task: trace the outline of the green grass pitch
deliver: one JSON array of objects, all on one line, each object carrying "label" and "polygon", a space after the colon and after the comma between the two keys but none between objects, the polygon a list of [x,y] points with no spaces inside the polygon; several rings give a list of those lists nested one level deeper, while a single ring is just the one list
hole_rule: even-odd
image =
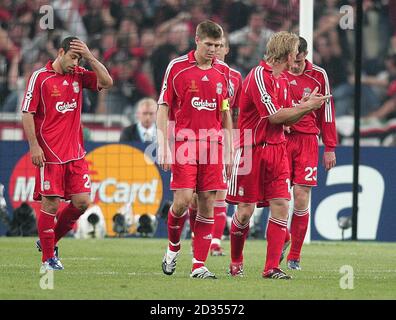
[{"label": "green grass pitch", "polygon": [[[35,238],[2,238],[0,240],[0,299],[138,299],[151,300],[168,299],[172,300],[191,299],[195,300],[208,299],[256,299],[396,299],[396,243],[356,242],[313,242],[303,247],[302,271],[289,272],[293,277],[291,281],[262,279],[261,274],[265,257],[266,244],[264,240],[248,240],[245,249],[245,278],[232,278],[226,275],[229,263],[229,241],[223,242],[227,255],[223,257],[208,257],[207,267],[218,276],[218,280],[189,279],[189,273],[191,265],[190,242],[186,240],[182,242],[182,251],[176,271],[172,276],[167,276],[162,273],[161,262],[166,245],[166,239],[139,239],[135,238],[92,240],[63,239],[60,243],[60,254],[65,270],[54,272],[53,289],[44,290],[40,288],[40,256],[34,246]],[[353,274],[339,273],[342,266],[351,266]],[[354,289],[342,289],[341,286],[350,284]],[[286,269],[283,261],[282,268]]]}]

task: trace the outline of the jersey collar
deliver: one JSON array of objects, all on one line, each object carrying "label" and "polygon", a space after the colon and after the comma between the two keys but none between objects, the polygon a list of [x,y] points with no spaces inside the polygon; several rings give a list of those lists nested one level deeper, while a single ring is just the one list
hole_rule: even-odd
[{"label": "jersey collar", "polygon": [[52,64],[53,64],[54,61],[50,60],[49,60],[46,65],[45,67],[47,70],[48,71],[52,72],[56,72],[53,68]]},{"label": "jersey collar", "polygon": [[305,66],[304,73],[307,72],[311,72],[313,69],[312,63],[306,59],[305,60]]},{"label": "jersey collar", "polygon": [[272,68],[264,59],[260,61],[259,65],[263,67],[264,69],[264,70],[272,72]]},{"label": "jersey collar", "polygon": [[[195,58],[194,54],[196,50],[193,50],[188,53],[188,60],[190,64],[197,64],[196,58]],[[212,65],[216,64],[218,59],[214,58],[212,60]]]}]

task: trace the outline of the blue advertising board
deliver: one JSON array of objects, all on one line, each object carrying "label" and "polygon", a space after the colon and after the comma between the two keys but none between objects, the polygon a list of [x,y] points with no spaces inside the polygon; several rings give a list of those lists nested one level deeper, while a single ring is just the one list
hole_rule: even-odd
[{"label": "blue advertising board", "polygon": [[[91,197],[94,202],[102,207],[108,226],[108,235],[112,235],[111,222],[114,215],[125,202],[131,203],[133,212],[139,215],[145,213],[156,215],[167,201],[172,200],[172,194],[169,188],[170,173],[162,171],[151,159],[143,154],[147,146],[141,143],[121,144],[87,143],[86,150],[91,173],[92,191]],[[359,173],[359,197],[358,240],[396,241],[396,210],[393,203],[396,198],[396,147],[362,147],[361,151]],[[318,165],[318,187],[313,189],[311,204],[311,240],[340,240],[342,235],[338,222],[339,217],[352,215],[353,151],[352,147],[339,147],[336,152],[338,165],[327,173],[321,164]],[[0,146],[0,181],[6,188],[5,196],[10,215],[21,202],[26,201],[38,210],[38,204],[31,201],[34,183],[34,168],[31,164],[26,142],[1,141]],[[166,222],[160,218],[155,237],[166,237]],[[351,237],[351,229],[346,229],[344,235],[346,239]],[[0,236],[5,234],[5,227],[0,222]],[[261,216],[264,231],[266,213]]]}]

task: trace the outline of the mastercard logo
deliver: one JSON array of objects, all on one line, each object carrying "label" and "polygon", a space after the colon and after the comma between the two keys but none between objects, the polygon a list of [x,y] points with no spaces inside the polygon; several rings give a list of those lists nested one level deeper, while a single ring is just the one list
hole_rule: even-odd
[{"label": "mastercard logo", "polygon": [[89,166],[91,181],[91,200],[101,208],[105,218],[108,235],[115,235],[112,229],[113,223],[113,216],[117,213],[123,211],[125,207],[130,208],[132,215],[139,216],[143,214],[148,214],[155,215],[159,209],[163,195],[162,180],[160,173],[155,163],[140,150],[131,146],[119,144],[110,144],[95,149],[89,153],[86,157]]},{"label": "mastercard logo", "polygon": [[[115,235],[112,229],[113,225],[113,216],[127,207],[130,211],[132,218],[145,214],[155,215],[160,207],[163,194],[163,187],[161,175],[155,163],[140,150],[131,146],[119,144],[110,144],[95,149],[86,155],[86,159],[89,166],[91,181],[91,201],[101,207],[106,223],[107,235]],[[33,196],[35,181],[35,168],[31,162],[29,151],[18,160],[11,175],[8,191],[11,204],[14,209],[25,201],[34,208],[36,213],[40,212],[41,203],[33,200]],[[136,225],[132,225],[129,231],[133,232]]]}]

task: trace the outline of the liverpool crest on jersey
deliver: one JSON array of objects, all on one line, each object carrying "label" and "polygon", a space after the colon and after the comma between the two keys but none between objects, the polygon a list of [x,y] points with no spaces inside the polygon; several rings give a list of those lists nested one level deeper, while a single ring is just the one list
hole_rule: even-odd
[{"label": "liverpool crest on jersey", "polygon": [[216,84],[216,93],[220,95],[221,93],[222,95],[222,91],[223,87],[222,82],[221,84],[220,82]]},{"label": "liverpool crest on jersey", "polygon": [[307,88],[309,87],[305,88],[304,87],[303,96],[304,97],[306,97],[310,95],[311,93],[311,88]]},{"label": "liverpool crest on jersey", "polygon": [[79,93],[80,90],[79,83],[75,81],[72,83],[73,89],[73,90],[75,93]]}]

